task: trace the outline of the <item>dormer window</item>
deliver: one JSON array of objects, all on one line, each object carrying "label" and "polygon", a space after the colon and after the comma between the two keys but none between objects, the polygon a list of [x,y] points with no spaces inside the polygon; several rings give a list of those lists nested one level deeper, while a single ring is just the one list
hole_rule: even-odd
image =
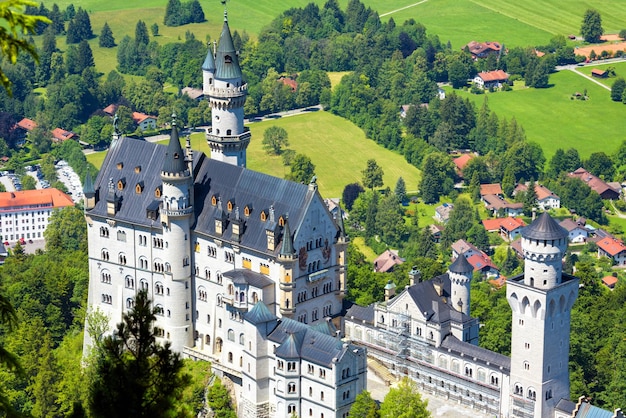
[{"label": "dormer window", "polygon": [[143,190],[144,186],[143,182],[140,182],[136,184],[135,190],[136,194],[141,194]]},{"label": "dormer window", "polygon": [[154,193],[156,198],[160,198],[162,194],[161,186],[160,186],[155,189],[155,193]]},{"label": "dormer window", "polygon": [[260,214],[260,218],[262,222],[265,222],[267,219],[268,215],[267,210],[262,210]]},{"label": "dormer window", "polygon": [[125,179],[123,178],[117,182],[117,189],[119,190],[123,190],[125,186]]},{"label": "dormer window", "polygon": [[134,170],[137,174],[141,172],[141,166],[136,166]]},{"label": "dormer window", "polygon": [[233,210],[235,206],[235,202],[234,199],[229,199],[227,203],[227,209],[229,212]]},{"label": "dormer window", "polygon": [[278,222],[279,226],[284,227],[285,223],[285,218],[284,216],[280,216]]},{"label": "dormer window", "polygon": [[174,153],[173,157],[175,158],[173,159],[179,159],[179,154],[178,153]]},{"label": "dormer window", "polygon": [[252,211],[252,206],[249,204],[244,207],[244,214],[246,217],[250,216],[250,215]]},{"label": "dormer window", "polygon": [[123,167],[123,162],[118,162],[116,167],[117,167],[118,170],[121,170]]},{"label": "dormer window", "polygon": [[224,59],[225,63],[229,64],[232,63],[232,57],[229,55],[225,55]]},{"label": "dormer window", "polygon": [[217,204],[217,195],[213,195],[211,198],[211,204],[212,206],[216,206]]}]

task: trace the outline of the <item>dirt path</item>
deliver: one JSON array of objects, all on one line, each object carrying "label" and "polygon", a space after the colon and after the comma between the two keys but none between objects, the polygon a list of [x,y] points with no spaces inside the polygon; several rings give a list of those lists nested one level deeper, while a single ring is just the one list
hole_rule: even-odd
[{"label": "dirt path", "polygon": [[424,3],[428,1],[429,0],[422,0],[422,1],[412,4],[406,6],[392,11],[381,14],[380,13],[380,17],[382,17],[407,9],[411,8]]},{"label": "dirt path", "polygon": [[593,82],[606,89],[607,90],[611,91],[611,88],[600,82],[592,77],[582,73],[573,68],[571,69],[570,70],[576,74],[581,76]]}]

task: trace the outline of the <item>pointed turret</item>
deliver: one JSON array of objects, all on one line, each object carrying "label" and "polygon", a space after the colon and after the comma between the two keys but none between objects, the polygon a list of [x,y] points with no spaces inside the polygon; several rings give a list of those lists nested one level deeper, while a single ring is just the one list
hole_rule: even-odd
[{"label": "pointed turret", "polygon": [[84,199],[84,209],[87,210],[93,209],[96,203],[96,194],[91,175],[88,169],[87,172],[83,189]]},{"label": "pointed turret", "polygon": [[223,79],[239,79],[243,76],[239,64],[238,57],[228,24],[227,14],[225,11],[224,18],[224,22],[215,58],[216,78]]},{"label": "pointed turret", "polygon": [[284,221],[284,227],[282,243],[280,253],[280,258],[292,258],[295,256],[295,252],[293,242],[289,225],[288,218]]},{"label": "pointed turret", "polygon": [[464,313],[469,316],[470,314],[470,284],[474,268],[468,261],[465,256],[461,253],[448,268],[448,273],[451,284],[451,302],[456,310]]},{"label": "pointed turret", "polygon": [[162,173],[173,175],[181,175],[188,174],[185,159],[185,154],[181,146],[176,121],[176,115],[172,114],[172,128],[170,137],[170,141],[168,145],[163,165]]}]

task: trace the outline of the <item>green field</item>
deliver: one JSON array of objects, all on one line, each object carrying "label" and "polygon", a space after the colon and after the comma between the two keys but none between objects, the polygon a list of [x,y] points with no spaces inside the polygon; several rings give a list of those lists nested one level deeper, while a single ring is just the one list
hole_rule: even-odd
[{"label": "green field", "polygon": [[612,67],[615,71],[616,75],[605,78],[596,78],[597,81],[600,82],[609,87],[611,87],[614,82],[616,78],[621,77],[626,79],[626,61],[624,62],[620,62],[581,67],[577,68],[577,71],[587,75],[591,76],[592,69],[598,69],[607,70]]},{"label": "green field", "polygon": [[[550,76],[550,82],[554,86],[544,89],[526,89],[482,95],[477,95],[457,90],[457,94],[470,98],[479,107],[487,96],[490,109],[496,112],[500,118],[505,117],[509,119],[514,116],[524,128],[528,139],[541,145],[548,161],[558,148],[577,148],[582,159],[594,152],[603,151],[611,155],[626,137],[624,121],[626,109],[622,104],[611,101],[609,91],[593,82],[571,71],[561,71]],[[590,101],[571,100],[571,95],[576,92],[583,93],[586,88]]]},{"label": "green field", "polygon": [[[404,177],[408,192],[416,190],[420,175],[419,170],[406,162],[402,156],[379,146],[371,140],[365,138],[363,131],[348,121],[327,112],[320,111],[296,116],[284,117],[276,120],[254,123],[249,125],[253,138],[249,147],[247,156],[248,168],[283,178],[289,169],[282,164],[281,157],[267,155],[261,145],[264,130],[273,125],[281,126],[288,132],[290,144],[289,148],[309,156],[316,167],[317,182],[322,197],[340,197],[345,185],[354,182],[361,182],[361,171],[365,168],[367,159],[374,158],[384,171],[384,187],[389,187],[393,190],[399,177]],[[192,148],[209,153],[203,134],[192,134]],[[99,168],[104,158],[104,152],[87,155],[88,161]]]}]

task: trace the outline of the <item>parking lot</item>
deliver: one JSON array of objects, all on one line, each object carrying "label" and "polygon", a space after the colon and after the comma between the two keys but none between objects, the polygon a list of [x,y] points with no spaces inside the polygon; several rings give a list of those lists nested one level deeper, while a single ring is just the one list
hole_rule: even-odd
[{"label": "parking lot", "polygon": [[68,191],[68,193],[72,198],[75,203],[81,201],[83,197],[82,185],[79,177],[69,165],[65,161],[61,160],[54,166],[57,170],[57,177],[65,186]]}]

